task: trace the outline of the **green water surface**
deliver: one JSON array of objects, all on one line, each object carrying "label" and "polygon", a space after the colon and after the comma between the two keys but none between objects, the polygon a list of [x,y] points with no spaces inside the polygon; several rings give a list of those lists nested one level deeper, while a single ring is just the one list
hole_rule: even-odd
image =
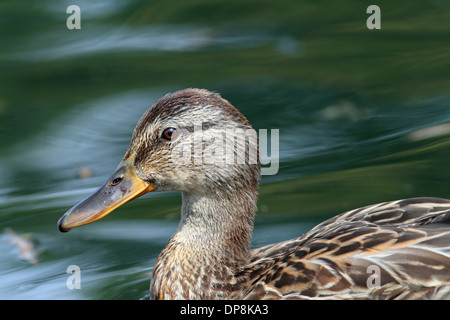
[{"label": "green water surface", "polygon": [[[56,222],[70,207],[97,189],[114,170],[126,151],[136,122],[149,106],[166,93],[188,87],[200,87],[219,92],[245,115],[256,129],[279,129],[280,165],[277,175],[263,176],[253,241],[253,247],[297,237],[319,222],[343,211],[378,202],[418,196],[450,197],[450,1],[377,1],[381,11],[381,30],[369,30],[366,25],[368,1],[267,1],[181,1],[106,0],[98,1],[29,1],[1,0],[0,8],[0,299],[147,299],[152,268],[159,253],[177,228],[181,199],[177,192],[149,194],[122,207],[100,221],[62,234],[57,230]],[[21,240],[32,242],[38,263],[22,258],[18,247],[5,230],[12,230]],[[81,30],[68,30],[66,8],[75,3],[81,8]],[[81,289],[68,289],[66,269],[75,264],[81,269]],[[92,174],[87,179],[80,176],[81,168],[88,168]]]}]

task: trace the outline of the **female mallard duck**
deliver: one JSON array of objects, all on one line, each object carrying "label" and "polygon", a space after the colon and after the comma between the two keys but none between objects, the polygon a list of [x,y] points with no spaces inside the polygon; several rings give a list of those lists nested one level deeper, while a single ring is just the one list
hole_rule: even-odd
[{"label": "female mallard duck", "polygon": [[[122,161],[112,176],[99,190],[67,212],[58,222],[59,229],[63,231],[98,220],[126,202],[152,191],[178,190],[182,192],[181,220],[176,233],[159,256],[153,271],[150,294],[153,299],[413,299],[450,299],[450,201],[436,198],[416,198],[382,203],[350,211],[323,222],[301,237],[256,249],[249,249],[255,211],[260,174],[258,161],[237,163],[206,161],[213,145],[219,160],[231,156],[223,152],[223,136],[228,141],[239,135],[222,135],[223,132],[244,132],[252,127],[244,116],[220,95],[199,89],[187,89],[164,96],[145,113],[136,126],[130,145]],[[189,161],[180,161],[175,150],[189,150]],[[250,145],[244,149],[245,159],[250,159],[253,140],[248,138]],[[192,141],[201,141],[192,147]]]}]

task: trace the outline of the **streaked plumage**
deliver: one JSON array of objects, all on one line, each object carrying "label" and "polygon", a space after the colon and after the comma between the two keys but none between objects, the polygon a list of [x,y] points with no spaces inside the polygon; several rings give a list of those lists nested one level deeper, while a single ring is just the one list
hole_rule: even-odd
[{"label": "streaked plumage", "polygon": [[[258,284],[244,297],[250,299],[308,299],[317,298],[342,299],[450,299],[450,201],[436,198],[415,198],[377,204],[343,213],[318,225],[305,235],[297,239],[255,250],[252,256],[256,263],[249,268],[256,269],[260,260],[271,259],[273,264],[258,276]],[[373,277],[379,273],[379,284]]]},{"label": "streaked plumage", "polygon": [[[250,242],[256,205],[259,180],[259,164],[219,165],[195,162],[179,164],[172,157],[171,150],[198,138],[222,137],[219,129],[251,129],[251,125],[239,111],[217,94],[197,89],[186,89],[163,97],[145,113],[136,126],[130,146],[117,170],[99,191],[67,212],[59,221],[60,231],[67,231],[71,228],[97,220],[127,201],[150,191],[177,190],[183,192],[180,227],[160,255],[153,271],[150,294],[153,299],[450,299],[450,200],[434,198],[416,198],[382,203],[350,211],[323,222],[301,237],[256,249],[250,250]],[[184,132],[171,141],[165,141],[161,133],[168,128]],[[200,137],[193,129],[200,120],[203,131]],[[203,156],[214,139],[203,145]],[[193,161],[200,155],[192,153]]]}]

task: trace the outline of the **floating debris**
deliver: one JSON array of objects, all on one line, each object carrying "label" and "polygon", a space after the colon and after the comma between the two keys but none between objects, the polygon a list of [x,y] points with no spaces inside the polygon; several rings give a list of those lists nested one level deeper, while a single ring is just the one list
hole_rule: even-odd
[{"label": "floating debris", "polygon": [[20,258],[33,264],[37,264],[38,260],[37,258],[38,254],[35,248],[34,244],[30,239],[30,237],[26,235],[19,235],[10,228],[6,228],[3,233],[9,237],[10,243],[14,245],[18,249]]},{"label": "floating debris", "polygon": [[93,175],[93,170],[89,167],[81,167],[78,172],[78,176],[83,179],[91,178]]},{"label": "floating debris", "polygon": [[321,116],[326,120],[348,120],[353,122],[362,119],[366,114],[366,110],[360,110],[352,101],[345,100],[336,104],[328,106],[321,111]]},{"label": "floating debris", "polygon": [[439,136],[450,134],[450,123],[445,123],[447,124],[443,124],[434,126],[427,128],[421,129],[410,133],[406,136],[408,140],[413,141],[418,141],[427,139]]}]

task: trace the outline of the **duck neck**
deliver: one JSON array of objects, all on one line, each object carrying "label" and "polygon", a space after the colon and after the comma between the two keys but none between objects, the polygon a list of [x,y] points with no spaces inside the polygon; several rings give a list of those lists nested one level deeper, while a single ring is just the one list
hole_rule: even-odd
[{"label": "duck neck", "polygon": [[226,259],[235,264],[247,259],[249,255],[249,249],[253,226],[253,221],[255,210],[255,202],[244,199],[243,194],[223,197],[211,196],[206,195],[202,196],[190,194],[183,194],[182,214],[180,224],[174,239],[203,255],[207,252],[222,260]]},{"label": "duck neck", "polygon": [[250,255],[250,242],[253,226],[253,221],[256,205],[256,191],[251,192],[238,192],[232,195],[212,195],[183,193],[182,213],[180,224],[176,233],[159,257],[154,270],[151,290],[154,298],[175,299],[196,299],[203,298],[208,299],[229,298],[232,293],[232,284],[236,282],[234,275],[240,268],[248,262]]}]

